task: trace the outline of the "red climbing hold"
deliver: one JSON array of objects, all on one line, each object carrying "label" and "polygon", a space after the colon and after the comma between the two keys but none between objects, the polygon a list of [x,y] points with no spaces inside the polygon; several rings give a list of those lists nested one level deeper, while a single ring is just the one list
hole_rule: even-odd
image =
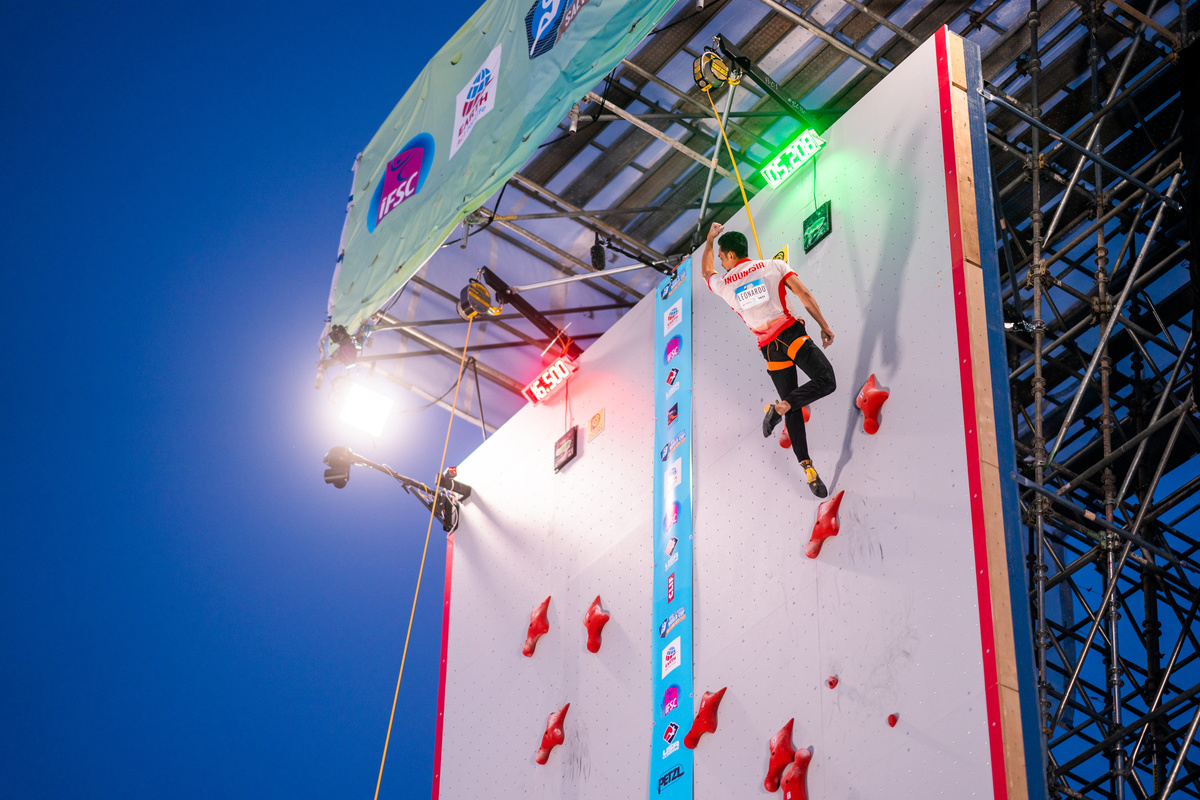
[{"label": "red climbing hold", "polygon": [[531,612],[529,625],[526,639],[522,648],[522,653],[527,657],[533,657],[537,642],[540,637],[549,631],[549,624],[547,615],[550,599],[549,595],[544,601]]},{"label": "red climbing hold", "polygon": [[548,717],[545,731],[542,739],[541,746],[535,754],[535,761],[539,764],[543,765],[547,763],[551,751],[554,747],[563,743],[565,739],[563,725],[570,703],[567,703],[561,710],[551,713]]},{"label": "red climbing hold", "polygon": [[838,676],[832,676],[827,679],[826,683],[829,689],[834,689],[838,685],[839,681]]},{"label": "red climbing hold", "polygon": [[604,612],[601,607],[601,599],[598,595],[585,613],[584,624],[588,632],[587,648],[589,652],[594,653],[598,652],[601,646],[601,631],[610,618],[609,614]]},{"label": "red climbing hold", "polygon": [[701,736],[705,733],[714,733],[717,728],[717,711],[727,687],[723,687],[715,693],[705,692],[702,698],[691,727],[684,739],[684,746],[690,749],[695,749]]},{"label": "red climbing hold", "polygon": [[779,789],[781,776],[786,767],[790,765],[796,754],[791,742],[794,719],[790,719],[775,735],[770,741],[770,756],[767,775],[764,781],[764,787],[769,792],[774,792]]},{"label": "red climbing hold", "polygon": [[[791,447],[791,440],[785,424],[782,428],[779,437],[779,444],[781,448],[787,449]],[[802,409],[803,418],[806,423],[810,420],[810,416],[809,406],[803,406]]]},{"label": "red climbing hold", "polygon": [[826,539],[837,535],[839,531],[839,525],[837,515],[844,492],[842,490],[831,499],[820,504],[818,508],[818,516],[810,540],[805,547],[805,555],[813,559],[817,558]]},{"label": "red climbing hold", "polygon": [[784,800],[807,800],[806,783],[807,770],[813,754],[807,749],[803,749],[796,752],[794,760],[783,772],[781,783]]},{"label": "red climbing hold", "polygon": [[875,434],[879,429],[879,413],[882,406],[889,396],[889,392],[876,388],[876,375],[872,374],[859,392],[855,405],[864,412],[864,432],[868,434]]},{"label": "red climbing hold", "polygon": [[895,727],[899,719],[898,714],[893,713],[888,716],[887,720],[890,727]]}]

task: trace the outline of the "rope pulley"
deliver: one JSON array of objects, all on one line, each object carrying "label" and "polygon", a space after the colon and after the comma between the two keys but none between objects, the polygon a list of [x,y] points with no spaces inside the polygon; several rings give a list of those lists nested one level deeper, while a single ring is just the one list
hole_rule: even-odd
[{"label": "rope pulley", "polygon": [[493,299],[491,292],[487,286],[475,278],[471,278],[466,287],[462,290],[457,306],[458,315],[464,320],[469,321],[482,314],[489,316],[499,316],[502,312],[503,306]]},{"label": "rope pulley", "polygon": [[696,84],[702,91],[707,92],[722,85],[729,80],[729,67],[719,54],[711,49],[706,47],[703,53],[693,61],[693,76]]}]

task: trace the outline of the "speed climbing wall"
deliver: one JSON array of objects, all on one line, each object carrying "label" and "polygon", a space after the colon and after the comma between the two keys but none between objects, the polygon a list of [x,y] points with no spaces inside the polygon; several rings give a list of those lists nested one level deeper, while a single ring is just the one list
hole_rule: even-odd
[{"label": "speed climbing wall", "polygon": [[[815,175],[810,167],[751,201],[765,257],[788,245],[792,267],[815,294],[837,337],[827,352],[839,379],[836,392],[814,404],[808,429],[813,458],[833,496],[841,493],[837,532],[813,559],[805,553],[819,510],[790,451],[761,435],[762,404],[775,398],[752,336],[728,307],[693,278],[692,427],[693,603],[662,620],[652,617],[657,530],[653,465],[665,444],[655,434],[655,327],[668,324],[648,297],[587,350],[567,388],[541,406],[524,408],[460,466],[460,479],[474,487],[451,545],[435,796],[516,798],[765,797],[770,742],[791,719],[790,746],[810,756],[806,784],[808,798],[1043,798],[1042,759],[1033,714],[1032,670],[1006,415],[1007,394],[998,298],[983,242],[991,235],[990,178],[972,152],[983,153],[977,53],[944,31],[900,65],[828,131]],[[670,743],[680,738],[651,689],[651,672],[677,657],[694,673],[694,696],[678,698],[690,717],[705,693],[725,688],[715,731],[697,739],[687,775],[665,771]],[[832,203],[833,232],[806,255],[800,242],[803,219],[827,199]],[[876,434],[866,434],[856,399],[870,376],[887,393]],[[578,424],[578,457],[555,472],[555,442]],[[671,653],[662,625],[691,625],[693,652]],[[749,232],[743,210],[726,227]]]}]

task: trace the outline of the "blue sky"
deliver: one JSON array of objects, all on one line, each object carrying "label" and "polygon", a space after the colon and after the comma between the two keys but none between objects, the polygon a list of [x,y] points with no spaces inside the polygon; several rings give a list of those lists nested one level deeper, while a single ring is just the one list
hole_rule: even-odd
[{"label": "blue sky", "polygon": [[[322,4],[10,3],[0,33],[4,272],[10,292],[10,360],[4,385],[3,556],[0,560],[0,718],[0,797],[365,797],[373,792],[428,515],[384,476],[358,469],[342,492],[322,484],[320,458],[331,445],[356,442],[336,421],[326,391],[314,391],[315,357],[354,158],[430,56],[473,13],[475,2]],[[394,731],[382,797],[427,797],[432,744],[422,726],[435,704],[444,538],[435,526],[398,718],[418,724]],[[429,479],[437,467],[448,414],[434,408],[401,418],[374,450],[402,472]],[[451,441],[450,464],[462,459],[478,442],[478,432],[460,423]]]}]

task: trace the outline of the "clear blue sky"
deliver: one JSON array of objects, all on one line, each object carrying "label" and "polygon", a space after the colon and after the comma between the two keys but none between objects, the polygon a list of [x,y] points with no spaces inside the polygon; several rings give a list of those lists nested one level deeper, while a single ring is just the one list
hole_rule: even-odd
[{"label": "clear blue sky", "polygon": [[[0,798],[370,797],[374,787],[426,522],[422,507],[385,477],[359,469],[342,492],[322,484],[320,458],[331,445],[351,442],[334,420],[327,391],[314,392],[315,358],[353,160],[423,65],[479,5],[455,0],[433,4],[159,3],[9,3],[0,30],[3,250],[10,344],[4,387],[3,554],[0,558]],[[444,541],[436,527],[398,718],[429,720],[435,703]],[[375,451],[402,472],[429,479],[436,468],[448,415],[435,409],[407,416]],[[432,740],[394,733],[382,797],[427,797]],[[451,443],[451,462],[462,459],[478,442],[478,432],[460,424]]]}]

